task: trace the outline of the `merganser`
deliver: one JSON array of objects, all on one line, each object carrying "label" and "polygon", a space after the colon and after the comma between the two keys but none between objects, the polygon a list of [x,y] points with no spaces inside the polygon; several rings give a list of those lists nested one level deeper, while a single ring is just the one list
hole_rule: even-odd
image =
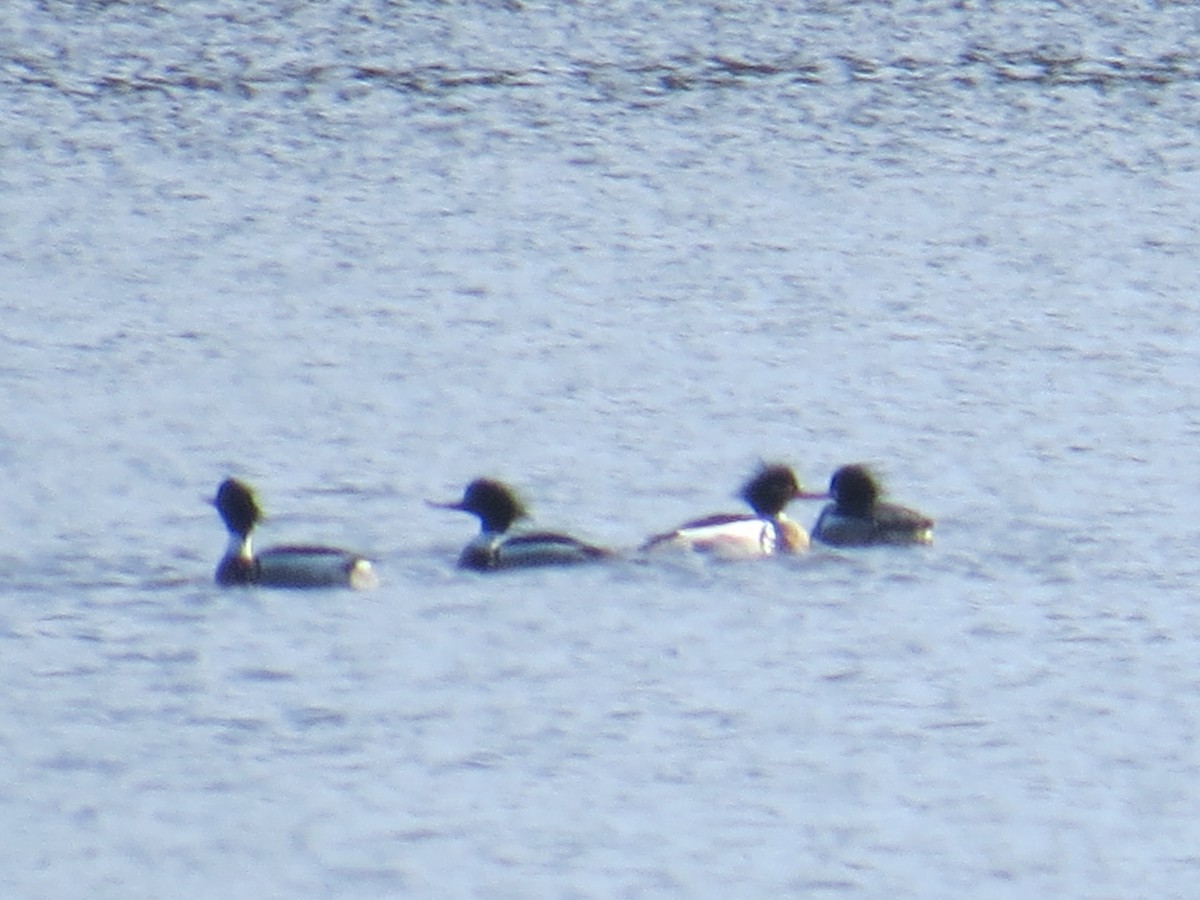
[{"label": "merganser", "polygon": [[215,579],[220,586],[253,585],[289,588],[345,587],[363,590],[378,587],[378,579],[370,561],[362,556],[340,549],[320,546],[279,546],[254,554],[251,541],[251,531],[261,518],[261,512],[251,488],[237,479],[229,478],[222,482],[213,501],[229,532],[229,545],[216,570]]},{"label": "merganser", "polygon": [[528,513],[511,488],[501,482],[485,477],[473,481],[467,486],[461,501],[446,503],[428,502],[431,507],[468,512],[480,518],[481,532],[463,550],[457,562],[460,568],[484,571],[521,567],[567,565],[599,560],[612,556],[611,551],[585,543],[571,536],[543,531],[519,532],[508,536],[508,529],[518,520],[528,517]]},{"label": "merganser", "polygon": [[792,469],[781,463],[762,466],[743,486],[739,496],[752,507],[753,514],[717,514],[690,521],[669,532],[653,536],[642,545],[642,550],[672,547],[697,551],[730,558],[758,558],[780,553],[801,553],[809,547],[809,538],[803,527],[784,516],[784,509],[792,499],[826,499],[828,494],[803,492]]},{"label": "merganser", "polygon": [[871,470],[863,464],[841,466],[832,476],[829,493],[833,501],[823,509],[813,529],[812,538],[834,546],[863,546],[877,544],[927,544],[932,542],[933,520],[913,509],[880,500],[881,489]]}]

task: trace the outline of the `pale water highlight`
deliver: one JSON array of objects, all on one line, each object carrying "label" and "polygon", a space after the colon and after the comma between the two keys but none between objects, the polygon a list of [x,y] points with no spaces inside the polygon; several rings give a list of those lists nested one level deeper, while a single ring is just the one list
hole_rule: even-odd
[{"label": "pale water highlight", "polygon": [[[1186,4],[774,4],[340,3],[16,3],[0,9],[0,461],[8,483],[0,519],[0,790],[10,826],[0,859],[6,897],[565,896],[1189,896],[1198,875],[1196,496],[1200,13]],[[788,462],[814,491],[844,462],[875,463],[895,500],[936,518],[934,544],[721,565],[690,559],[480,576],[453,567],[475,524],[424,507],[483,474],[517,484],[540,523],[623,549],[705,510],[738,509],[737,487],[761,460]],[[204,497],[228,474],[253,482],[267,506],[261,541],[349,546],[375,559],[383,587],[369,595],[218,589],[211,580],[226,534]],[[818,509],[794,504],[789,514],[809,526]]]}]

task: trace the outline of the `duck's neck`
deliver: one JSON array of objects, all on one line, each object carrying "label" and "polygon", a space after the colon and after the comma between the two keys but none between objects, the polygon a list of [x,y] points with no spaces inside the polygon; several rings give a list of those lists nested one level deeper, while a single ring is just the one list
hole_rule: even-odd
[{"label": "duck's neck", "polygon": [[245,561],[249,561],[253,559],[253,554],[251,536],[248,534],[243,535],[231,531],[229,534],[229,540],[226,552],[226,557],[235,558]]},{"label": "duck's neck", "polygon": [[781,552],[788,552],[792,553],[801,552],[807,549],[809,545],[808,533],[797,523],[789,519],[781,513],[774,520],[778,545]]}]

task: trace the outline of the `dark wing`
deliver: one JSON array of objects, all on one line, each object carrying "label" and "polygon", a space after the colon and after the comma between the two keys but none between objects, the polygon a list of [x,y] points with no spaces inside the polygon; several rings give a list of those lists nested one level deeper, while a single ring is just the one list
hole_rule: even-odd
[{"label": "dark wing", "polygon": [[547,532],[524,532],[505,539],[496,550],[496,566],[500,568],[551,565],[566,565],[606,558],[612,555],[610,550],[588,544],[570,536]]}]

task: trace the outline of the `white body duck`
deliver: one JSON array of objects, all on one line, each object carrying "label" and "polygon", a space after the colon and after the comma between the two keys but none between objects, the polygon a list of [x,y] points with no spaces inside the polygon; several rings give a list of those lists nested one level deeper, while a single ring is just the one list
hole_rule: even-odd
[{"label": "white body duck", "polygon": [[362,556],[340,549],[321,546],[283,546],[271,548],[255,554],[252,547],[251,531],[261,518],[261,512],[250,487],[233,477],[222,482],[213,501],[229,532],[229,546],[216,570],[215,581],[222,586],[247,585],[288,588],[347,587],[357,589],[370,589],[378,586],[378,579],[370,561]]},{"label": "white body duck", "polygon": [[724,558],[759,558],[781,553],[801,553],[809,547],[809,540],[804,528],[784,515],[784,508],[794,499],[825,499],[828,495],[810,493],[803,491],[792,469],[784,464],[764,465],[743,487],[739,495],[752,507],[753,514],[738,513],[716,514],[687,522],[672,531],[653,536],[643,545],[642,550],[674,548],[696,551]]}]

